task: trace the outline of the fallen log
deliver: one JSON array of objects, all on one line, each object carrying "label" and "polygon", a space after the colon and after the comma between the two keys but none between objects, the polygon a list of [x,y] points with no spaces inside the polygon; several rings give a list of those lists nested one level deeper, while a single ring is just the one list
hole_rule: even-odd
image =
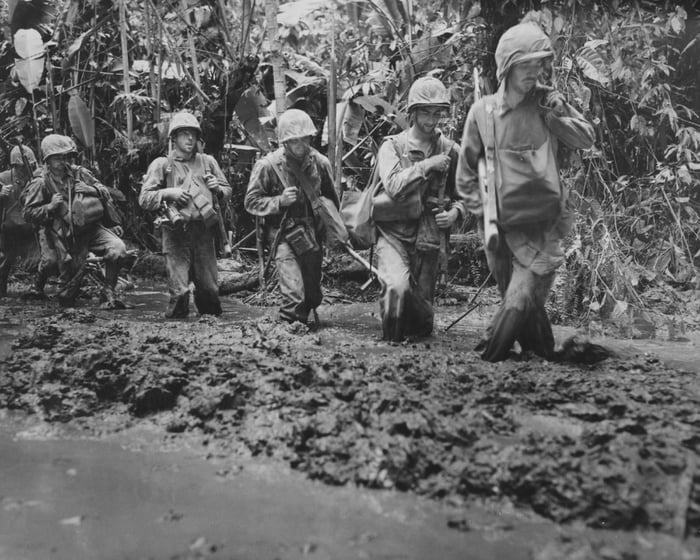
[{"label": "fallen log", "polygon": [[222,295],[226,295],[235,293],[246,290],[254,290],[258,288],[259,284],[259,277],[258,270],[254,268],[254,270],[238,274],[227,278],[221,281],[219,289],[219,293]]}]

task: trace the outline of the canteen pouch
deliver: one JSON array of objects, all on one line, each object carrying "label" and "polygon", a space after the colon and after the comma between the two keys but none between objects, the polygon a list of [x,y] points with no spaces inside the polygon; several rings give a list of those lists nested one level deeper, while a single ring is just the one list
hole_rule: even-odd
[{"label": "canteen pouch", "polygon": [[312,231],[304,224],[298,224],[289,229],[285,233],[285,237],[295,255],[299,257],[313,251],[320,251],[320,247]]}]

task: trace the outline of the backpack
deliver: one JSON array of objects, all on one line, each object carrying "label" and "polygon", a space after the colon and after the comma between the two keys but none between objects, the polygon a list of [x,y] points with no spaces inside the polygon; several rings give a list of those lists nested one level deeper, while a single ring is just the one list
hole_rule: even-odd
[{"label": "backpack", "polygon": [[344,190],[340,205],[340,213],[354,248],[359,250],[368,249],[376,243],[376,228],[373,216],[373,199],[381,184],[376,164],[372,170],[368,184],[364,190]]}]

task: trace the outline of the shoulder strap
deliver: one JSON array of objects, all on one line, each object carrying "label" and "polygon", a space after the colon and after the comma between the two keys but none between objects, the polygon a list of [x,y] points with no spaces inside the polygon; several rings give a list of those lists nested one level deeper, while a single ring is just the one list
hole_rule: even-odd
[{"label": "shoulder strap", "polygon": [[484,106],[486,115],[485,138],[485,153],[487,176],[487,187],[493,190],[493,194],[497,196],[496,180],[495,149],[495,124],[494,113],[495,107],[492,99],[487,99]]},{"label": "shoulder strap", "polygon": [[295,162],[288,162],[287,166],[290,171],[299,184],[315,212],[319,205],[322,204],[318,196],[308,178],[301,170]]}]

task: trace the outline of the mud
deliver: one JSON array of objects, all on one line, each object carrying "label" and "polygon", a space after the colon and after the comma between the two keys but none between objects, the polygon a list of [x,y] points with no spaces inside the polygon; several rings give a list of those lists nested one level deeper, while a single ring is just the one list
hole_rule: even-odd
[{"label": "mud", "polygon": [[[223,318],[192,318],[181,323],[161,320],[165,297],[138,293],[126,298],[132,309],[109,313],[86,307],[64,312],[49,304],[0,307],[0,325],[13,324],[13,346],[0,363],[0,407],[28,412],[49,422],[67,423],[85,432],[102,437],[148,420],[176,438],[194,434],[206,443],[212,455],[274,461],[328,485],[404,491],[467,511],[476,504],[532,513],[559,524],[634,531],[685,538],[682,558],[698,558],[700,529],[700,406],[696,339],[690,336],[669,346],[674,368],[636,342],[605,340],[620,356],[594,365],[552,364],[534,358],[485,365],[472,350],[490,309],[465,319],[456,329],[419,343],[391,344],[381,341],[375,304],[334,304],[321,307],[322,328],[314,332],[303,326],[282,324],[273,319],[274,308],[251,307],[227,298]],[[563,539],[536,550],[537,558],[644,558],[650,550],[641,540],[602,552],[591,544]],[[441,330],[463,311],[460,306],[439,307],[438,325]],[[450,522],[453,529],[468,529],[469,523],[457,517]]]}]

